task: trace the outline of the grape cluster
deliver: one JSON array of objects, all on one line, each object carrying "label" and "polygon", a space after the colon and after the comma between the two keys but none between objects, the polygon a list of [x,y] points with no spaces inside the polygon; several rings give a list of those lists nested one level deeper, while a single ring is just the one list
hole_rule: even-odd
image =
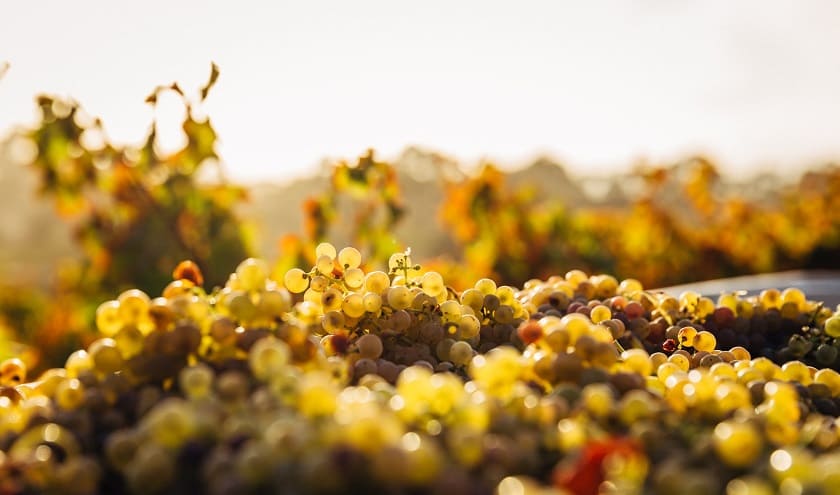
[{"label": "grape cluster", "polygon": [[393,254],[385,271],[365,270],[359,250],[319,244],[310,270],[294,268],[275,278],[264,260],[243,260],[223,287],[205,292],[201,271],[191,262],[180,263],[160,297],[152,298],[135,288],[101,304],[95,314],[99,339],[70,355],[63,368],[51,369],[32,379],[24,362],[16,358],[0,363],[0,493],[160,493],[395,493],[542,494],[837,493],[840,474],[840,313],[810,301],[797,289],[768,290],[756,297],[724,293],[716,302],[691,291],[675,296],[645,290],[638,281],[574,271],[514,288],[484,278],[458,294],[440,276],[413,263],[409,252]]}]

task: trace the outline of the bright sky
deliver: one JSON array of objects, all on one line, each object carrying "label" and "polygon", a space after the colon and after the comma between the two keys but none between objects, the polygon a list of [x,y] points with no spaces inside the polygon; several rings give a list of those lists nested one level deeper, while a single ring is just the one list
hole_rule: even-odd
[{"label": "bright sky", "polygon": [[[518,166],[541,154],[550,154],[577,172],[599,173],[628,167],[636,158],[667,159],[698,151],[708,152],[738,176],[768,166],[789,169],[840,156],[840,1],[715,0],[562,1],[425,0],[421,1],[365,0],[244,2],[198,0],[123,2],[84,0],[10,1],[0,5],[0,61],[12,64],[0,84],[0,134],[33,120],[35,94],[42,92],[73,96],[92,114],[101,116],[113,140],[138,143],[153,113],[142,101],[154,86],[178,80],[184,88],[197,88],[206,80],[211,60],[221,67],[221,77],[204,108],[221,135],[220,151],[232,177],[238,181],[277,180],[306,174],[326,156],[352,159],[370,146],[393,158],[407,145],[419,145],[472,163],[483,157]],[[169,99],[158,113],[173,128],[177,106]]]}]

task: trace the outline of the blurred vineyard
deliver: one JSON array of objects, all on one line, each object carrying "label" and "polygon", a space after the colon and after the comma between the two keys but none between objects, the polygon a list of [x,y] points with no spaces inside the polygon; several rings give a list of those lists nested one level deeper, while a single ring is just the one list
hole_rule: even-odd
[{"label": "blurred vineyard", "polygon": [[187,142],[181,150],[165,155],[158,150],[155,124],[139,147],[111,144],[99,120],[84,119],[78,103],[46,96],[40,98],[41,123],[18,137],[32,143],[34,152],[26,168],[38,181],[41,201],[50,201],[72,232],[79,256],[61,265],[48,287],[22,283],[6,276],[0,291],[0,359],[28,349],[27,359],[40,367],[62,363],[68,353],[90,338],[94,308],[119,290],[134,286],[150,294],[160,294],[177,262],[190,258],[200,266],[209,287],[221,285],[242,259],[256,253],[273,257],[277,274],[295,266],[312,266],[315,245],[323,241],[350,243],[361,250],[368,268],[382,268],[390,254],[425,242],[418,260],[424,267],[438,271],[459,290],[480,277],[491,277],[503,284],[520,286],[526,281],[576,269],[638,279],[648,288],[706,279],[800,268],[840,268],[840,169],[835,164],[812,170],[758,198],[730,188],[713,162],[698,156],[675,164],[638,166],[622,180],[623,190],[610,189],[597,200],[564,195],[548,178],[523,183],[490,163],[469,170],[447,161],[425,186],[435,194],[417,193],[396,165],[378,159],[371,150],[354,162],[341,162],[329,167],[327,184],[300,204],[276,204],[271,211],[292,211],[300,215],[302,228],[270,240],[277,247],[274,253],[257,253],[253,218],[246,216],[249,190],[226,182],[216,151],[216,134],[209,120],[195,116],[219,73],[214,69],[208,82],[194,97],[175,85],[159,87],[146,100],[154,106],[161,91],[180,94],[187,110],[182,126]]}]

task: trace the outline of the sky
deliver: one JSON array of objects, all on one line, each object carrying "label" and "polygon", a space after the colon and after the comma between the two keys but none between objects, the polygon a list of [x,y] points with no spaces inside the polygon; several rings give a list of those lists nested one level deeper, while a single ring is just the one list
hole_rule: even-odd
[{"label": "sky", "polygon": [[709,155],[731,176],[745,176],[766,168],[787,172],[840,156],[840,1],[720,0],[607,0],[591,2],[463,0],[210,1],[202,0],[115,2],[84,0],[10,0],[0,4],[0,65],[10,64],[0,83],[0,136],[35,121],[34,95],[44,93],[73,97],[91,114],[102,118],[110,138],[121,143],[140,143],[153,116],[159,117],[163,147],[177,146],[180,106],[174,97],[163,99],[156,113],[143,100],[155,86],[176,81],[194,95],[208,76],[211,60],[222,69],[219,81],[202,108],[216,126],[220,139],[219,151],[231,178],[241,182],[282,181],[311,173],[325,159],[353,159],[372,146],[385,158],[395,158],[406,146],[420,146],[472,164],[488,158],[506,166],[523,165],[541,155],[563,162],[574,174],[599,174],[628,169],[636,160],[674,160],[697,152]]}]

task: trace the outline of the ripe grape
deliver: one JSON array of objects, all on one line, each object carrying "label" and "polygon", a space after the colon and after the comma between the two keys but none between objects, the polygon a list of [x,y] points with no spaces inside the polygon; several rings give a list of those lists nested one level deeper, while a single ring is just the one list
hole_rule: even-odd
[{"label": "ripe grape", "polygon": [[284,285],[290,292],[299,294],[304,292],[309,286],[309,276],[302,270],[298,268],[289,269],[284,276]]}]

